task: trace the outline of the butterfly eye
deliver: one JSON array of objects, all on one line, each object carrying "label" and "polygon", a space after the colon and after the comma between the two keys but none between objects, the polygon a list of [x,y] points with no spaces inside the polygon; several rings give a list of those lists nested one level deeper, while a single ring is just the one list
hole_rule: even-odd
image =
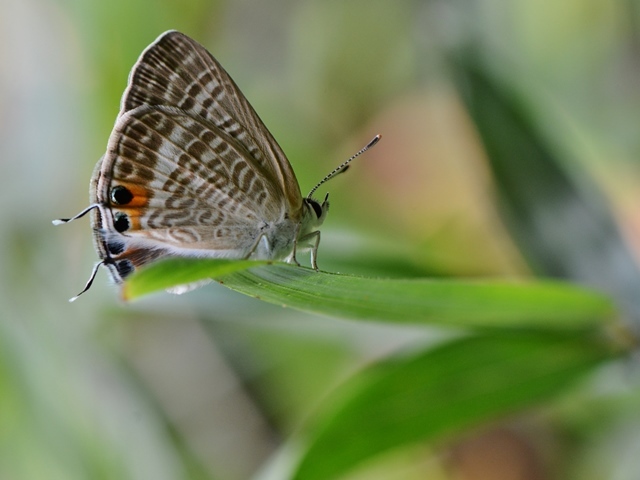
[{"label": "butterfly eye", "polygon": [[121,233],[129,229],[130,225],[129,220],[126,214],[119,212],[115,214],[114,223],[114,227],[117,231]]},{"label": "butterfly eye", "polygon": [[125,205],[131,202],[133,198],[133,194],[130,190],[123,186],[115,186],[111,191],[111,195],[110,195],[112,203],[119,205]]},{"label": "butterfly eye", "polygon": [[317,218],[319,218],[322,216],[323,210],[321,206],[317,201],[308,198],[308,202],[310,206],[311,206],[315,213]]}]

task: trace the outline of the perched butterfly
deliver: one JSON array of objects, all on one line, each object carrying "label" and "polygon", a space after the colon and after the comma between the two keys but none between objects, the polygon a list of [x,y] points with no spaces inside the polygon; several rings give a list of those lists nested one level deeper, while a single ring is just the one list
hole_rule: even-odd
[{"label": "perched butterfly", "polygon": [[196,41],[177,31],[167,31],[143,52],[131,71],[118,116],[105,153],[96,166],[90,184],[91,205],[73,218],[54,220],[54,224],[66,223],[91,212],[94,243],[100,258],[81,294],[89,289],[100,266],[106,266],[117,285],[139,268],[155,260],[170,257],[192,257],[282,259],[297,264],[296,253],[303,249],[311,251],[311,266],[317,270],[317,251],[320,239],[319,228],[329,211],[328,194],[322,203],[311,197],[320,185],[348,168],[349,162],[376,143],[379,135],[359,152],[330,173],[303,198],[293,170],[284,153],[232,79],[212,55]]}]

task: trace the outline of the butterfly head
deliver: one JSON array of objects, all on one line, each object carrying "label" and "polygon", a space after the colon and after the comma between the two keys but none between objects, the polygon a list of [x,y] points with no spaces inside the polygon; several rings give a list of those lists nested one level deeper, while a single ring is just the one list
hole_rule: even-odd
[{"label": "butterfly head", "polygon": [[321,203],[313,198],[309,197],[304,198],[304,202],[310,212],[312,220],[313,226],[319,227],[324,221],[327,215],[329,208],[329,201],[328,203],[329,194],[327,193],[322,203]]}]

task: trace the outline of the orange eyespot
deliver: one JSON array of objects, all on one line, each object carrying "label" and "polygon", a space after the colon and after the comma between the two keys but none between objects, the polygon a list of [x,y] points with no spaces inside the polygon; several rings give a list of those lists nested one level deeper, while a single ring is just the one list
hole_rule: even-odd
[{"label": "orange eyespot", "polygon": [[123,208],[138,208],[147,206],[152,193],[141,185],[122,183],[111,188],[109,196],[111,204]]}]

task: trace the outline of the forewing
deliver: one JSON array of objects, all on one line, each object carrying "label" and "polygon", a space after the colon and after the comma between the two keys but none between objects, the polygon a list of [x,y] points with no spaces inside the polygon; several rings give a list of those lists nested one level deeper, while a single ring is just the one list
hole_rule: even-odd
[{"label": "forewing", "polygon": [[252,159],[271,175],[280,187],[282,200],[287,202],[287,211],[296,214],[300,211],[302,203],[301,192],[295,175],[284,153],[240,90],[224,69],[206,49],[194,40],[177,31],[168,31],[163,34],[143,52],[130,74],[129,83],[122,100],[120,116],[142,105],[161,105],[179,108],[191,115],[198,116],[206,119],[244,147]]},{"label": "forewing", "polygon": [[208,251],[240,251],[250,247],[257,237],[260,227],[279,218],[281,209],[273,199],[277,192],[266,170],[250,158],[246,148],[235,139],[202,117],[193,117],[175,108],[142,106],[128,112],[119,119],[110,138],[107,152],[101,163],[95,179],[95,202],[109,207],[101,212],[100,225],[116,235],[123,235],[126,244],[136,240],[148,241],[150,247],[185,251],[192,250],[195,254],[208,255]]}]

